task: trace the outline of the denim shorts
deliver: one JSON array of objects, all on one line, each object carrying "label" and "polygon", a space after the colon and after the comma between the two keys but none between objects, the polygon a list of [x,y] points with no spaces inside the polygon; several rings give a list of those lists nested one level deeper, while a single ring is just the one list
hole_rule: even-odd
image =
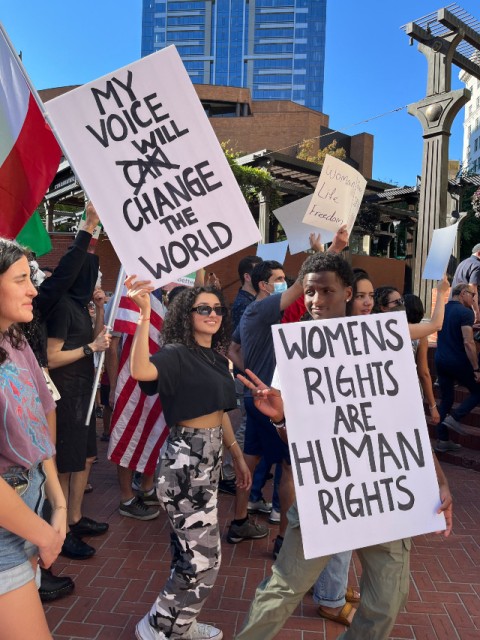
[{"label": "denim shorts", "polygon": [[[38,568],[36,577],[29,559],[38,555],[38,547],[0,526],[0,595],[21,587],[33,579],[38,579],[40,572]],[[21,496],[26,505],[41,516],[44,499],[44,490],[45,476],[41,464],[28,470],[18,467],[12,467],[2,474],[2,478],[6,480],[20,478],[26,472],[28,479],[28,486]]]}]

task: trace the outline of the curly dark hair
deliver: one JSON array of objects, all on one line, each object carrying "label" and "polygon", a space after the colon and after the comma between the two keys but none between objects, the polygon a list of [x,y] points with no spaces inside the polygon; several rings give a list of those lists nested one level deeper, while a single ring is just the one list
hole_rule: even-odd
[{"label": "curly dark hair", "polygon": [[[30,255],[28,251],[16,242],[8,239],[0,238],[0,276],[6,272],[10,267],[24,256],[28,259]],[[2,340],[8,340],[14,349],[23,349],[26,343],[25,339],[20,329],[16,324],[12,324],[6,331],[0,333]],[[7,351],[0,346],[0,365],[6,361],[8,357]]]},{"label": "curly dark hair", "polygon": [[399,293],[398,289],[393,286],[382,286],[375,289],[374,294],[374,305],[371,313],[382,313],[382,307],[388,306],[389,298],[390,294],[395,292]]},{"label": "curly dark hair", "polygon": [[346,315],[351,316],[352,314],[353,302],[357,293],[357,286],[360,281],[366,280],[372,282],[367,272],[361,269],[354,269],[353,285],[352,296],[348,302],[347,300],[346,309]]},{"label": "curly dark hair", "polygon": [[[187,288],[176,296],[169,306],[164,320],[162,332],[162,345],[180,343],[190,349],[196,349],[198,346],[194,336],[191,310],[198,296],[202,293],[208,293],[217,296],[221,305],[226,306],[222,292],[217,288],[208,286],[206,287],[197,286],[192,288]],[[212,336],[212,348],[222,353],[226,354],[231,340],[231,328],[229,315],[223,317],[219,331]]]},{"label": "curly dark hair", "polygon": [[353,282],[353,273],[350,266],[340,255],[331,253],[315,253],[307,258],[300,269],[299,274],[299,280],[302,281],[307,274],[328,271],[336,273],[345,286],[352,286]]}]

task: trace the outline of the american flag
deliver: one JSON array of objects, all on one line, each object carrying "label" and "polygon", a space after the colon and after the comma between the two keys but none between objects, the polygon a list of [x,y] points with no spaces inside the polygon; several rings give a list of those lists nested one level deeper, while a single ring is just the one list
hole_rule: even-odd
[{"label": "american flag", "polygon": [[[138,308],[126,295],[122,295],[113,328],[115,332],[127,334],[120,356],[118,377],[115,395],[115,402],[111,425],[111,433],[108,452],[108,458],[120,466],[153,475],[158,460],[160,449],[166,439],[168,432],[158,395],[148,396],[141,391],[137,382],[130,376],[129,363],[129,355],[139,315]],[[151,296],[151,310],[149,340],[149,348],[151,355],[159,350],[160,336],[165,311],[161,299],[161,290],[156,290]]]}]

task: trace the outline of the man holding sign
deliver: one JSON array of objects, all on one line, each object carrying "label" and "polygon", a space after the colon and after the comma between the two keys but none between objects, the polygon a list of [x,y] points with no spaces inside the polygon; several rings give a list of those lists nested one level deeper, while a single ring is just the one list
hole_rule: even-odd
[{"label": "man holding sign", "polygon": [[[305,443],[294,439],[303,426],[298,421],[291,424],[290,443],[293,465],[297,472],[297,499],[314,477],[319,487],[314,489],[320,516],[300,532],[300,521],[296,503],[288,513],[289,522],[283,545],[270,577],[259,586],[246,623],[236,640],[267,640],[274,637],[328,562],[334,550],[335,541],[327,538],[326,520],[340,526],[371,529],[372,546],[365,545],[358,552],[362,565],[361,603],[349,629],[341,637],[345,640],[385,640],[389,635],[397,615],[407,598],[410,542],[408,538],[387,542],[381,539],[380,527],[372,527],[366,514],[396,518],[403,510],[413,508],[411,496],[421,505],[427,504],[428,515],[434,523],[438,518],[422,484],[422,493],[407,487],[404,476],[397,477],[396,481],[376,480],[385,469],[391,474],[394,459],[403,464],[394,449],[393,442],[389,445],[380,425],[374,425],[372,416],[379,403],[387,401],[390,406],[396,385],[395,375],[400,376],[395,367],[395,351],[409,344],[408,330],[405,340],[397,325],[406,324],[398,313],[398,319],[349,320],[345,323],[292,324],[288,335],[284,326],[277,333],[284,332],[283,345],[292,357],[290,387],[294,385],[293,365],[295,357],[304,360],[304,375],[309,399],[303,408],[306,414],[312,410],[312,405],[324,403],[321,416],[335,411],[334,432],[349,436],[335,439],[344,443],[343,453],[348,456],[349,443],[360,437],[365,442],[382,441],[383,459],[374,472],[375,452],[368,444],[353,455],[362,458],[362,451],[370,450],[364,466],[371,466],[363,484],[381,484],[388,495],[383,508],[379,490],[364,493],[364,498],[353,501],[342,493],[333,458],[320,460],[326,440],[321,440],[321,432],[333,429],[328,420],[318,424],[316,446],[311,447],[311,456],[303,455]],[[307,310],[314,320],[326,320],[344,317],[346,304],[352,293],[352,272],[348,264],[338,256],[316,255],[307,259],[300,272]],[[375,375],[357,376],[356,383],[350,387],[346,377],[338,373],[331,379],[325,366],[321,377],[315,377],[315,371],[320,372],[322,360],[333,345],[339,350],[344,347],[350,355],[373,354],[378,361],[377,350],[391,351],[388,361],[375,363]],[[251,389],[257,408],[269,418],[284,438],[286,433],[284,403],[279,391],[269,388],[249,370],[250,381],[243,377],[243,382]],[[437,514],[444,514],[446,519],[445,536],[450,534],[452,523],[452,501],[447,481],[436,460],[428,460],[429,451],[423,452],[418,441],[418,466],[428,467],[434,464],[440,490],[440,504]],[[316,534],[317,547],[330,548],[323,557],[315,558],[308,544],[311,531]],[[350,403],[360,387],[362,402],[358,403],[361,410],[355,415],[355,405],[341,405],[338,395],[345,395]],[[284,388],[287,413],[293,415],[291,389]],[[306,343],[291,343],[291,333],[303,331]],[[336,461],[340,466],[355,463],[349,458],[340,456]],[[351,379],[360,371],[360,362],[350,371]],[[404,467],[414,466],[410,458],[403,458]],[[384,363],[386,375],[377,374]],[[402,432],[394,434],[403,443]],[[325,486],[332,494],[327,501]],[[312,356],[316,367],[310,366]],[[281,354],[277,348],[277,363]],[[318,461],[317,472],[312,471]]]}]

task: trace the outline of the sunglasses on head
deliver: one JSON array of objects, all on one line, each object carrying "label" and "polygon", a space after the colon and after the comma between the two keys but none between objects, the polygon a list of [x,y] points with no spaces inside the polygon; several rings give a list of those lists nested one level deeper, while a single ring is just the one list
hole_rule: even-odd
[{"label": "sunglasses on head", "polygon": [[201,304],[191,309],[191,311],[203,316],[208,316],[214,311],[217,316],[226,316],[228,312],[227,308],[223,306],[218,306],[214,307],[205,304]]}]

